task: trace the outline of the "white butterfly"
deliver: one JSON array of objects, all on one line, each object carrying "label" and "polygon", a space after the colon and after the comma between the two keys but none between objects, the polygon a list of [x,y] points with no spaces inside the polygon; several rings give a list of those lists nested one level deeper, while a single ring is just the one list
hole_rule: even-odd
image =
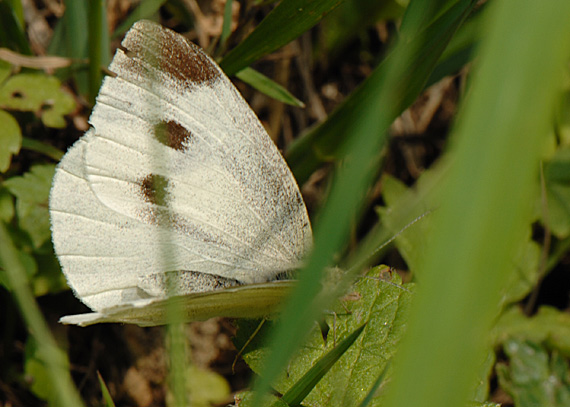
[{"label": "white butterfly", "polygon": [[90,119],[91,129],[69,149],[57,168],[50,196],[50,209],[54,247],[69,284],[79,298],[96,312],[63,317],[61,322],[85,325],[100,322],[120,321],[148,325],[165,324],[165,305],[167,280],[176,282],[175,293],[183,311],[182,320],[206,319],[215,316],[262,316],[277,305],[291,283],[275,279],[297,267],[312,247],[312,234],[306,208],[295,180],[284,160],[253,112],[216,63],[197,47],[180,35],[149,21],[140,21],[131,28],[122,44],[126,51],[118,50],[109,68],[115,75],[105,78]]}]

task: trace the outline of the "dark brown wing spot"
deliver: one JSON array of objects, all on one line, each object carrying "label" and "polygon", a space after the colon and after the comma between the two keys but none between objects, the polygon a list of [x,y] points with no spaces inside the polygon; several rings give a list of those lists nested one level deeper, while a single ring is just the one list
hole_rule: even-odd
[{"label": "dark brown wing spot", "polygon": [[202,50],[182,36],[168,29],[164,28],[163,30],[161,51],[162,55],[162,69],[169,74],[179,80],[196,84],[201,84],[214,81],[222,75],[215,64]]},{"label": "dark brown wing spot", "polygon": [[140,182],[141,190],[143,196],[146,201],[153,204],[160,206],[167,206],[168,202],[168,180],[164,177],[160,175],[154,174],[149,174]]},{"label": "dark brown wing spot", "polygon": [[187,149],[193,136],[191,132],[180,124],[173,121],[164,122],[164,121],[157,124],[154,131],[155,137],[160,143],[178,151],[183,151]]},{"label": "dark brown wing spot", "polygon": [[207,85],[214,82],[223,75],[221,70],[214,61],[205,54],[201,49],[179,34],[150,21],[143,20],[136,23],[126,36],[122,44],[127,51],[127,55],[134,59],[139,59],[157,67],[160,71],[172,77],[188,90],[203,84]]}]

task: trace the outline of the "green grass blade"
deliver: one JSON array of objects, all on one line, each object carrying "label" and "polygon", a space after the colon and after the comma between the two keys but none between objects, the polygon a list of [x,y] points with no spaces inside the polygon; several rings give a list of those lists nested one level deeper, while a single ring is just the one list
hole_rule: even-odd
[{"label": "green grass blade", "polygon": [[105,10],[104,8],[105,2],[101,0],[91,0],[89,4],[89,19],[88,23],[89,35],[88,41],[89,69],[89,77],[88,81],[89,89],[88,97],[91,104],[95,104],[95,99],[101,85],[102,77],[101,67],[109,65],[109,41],[106,21],[107,21]]},{"label": "green grass blade", "polygon": [[104,402],[107,407],[115,407],[115,404],[104,381],[99,371],[97,371],[97,375],[101,390]]},{"label": "green grass blade", "polygon": [[[531,220],[532,198],[538,177],[538,160],[552,121],[555,101],[562,86],[562,75],[570,50],[570,3],[565,1],[521,1],[505,0],[491,5],[486,16],[486,37],[478,57],[480,64],[474,74],[466,102],[458,119],[448,159],[451,165],[443,186],[441,206],[433,215],[433,228],[425,248],[426,252],[421,267],[422,277],[408,328],[400,353],[396,356],[394,377],[390,387],[386,406],[463,406],[475,386],[478,367],[485,359],[489,328],[497,314],[502,290],[511,270],[514,254],[524,239]],[[410,382],[415,387],[409,392]]]},{"label": "green grass blade", "polygon": [[[383,147],[386,135],[385,131],[401,109],[402,104],[411,96],[410,90],[422,86],[430,70],[426,68],[424,76],[411,76],[409,66],[424,58],[432,58],[434,65],[440,54],[432,55],[434,48],[442,52],[447,41],[437,47],[423,47],[424,43],[419,39],[397,46],[389,60],[385,62],[384,72],[373,88],[366,90],[368,97],[365,103],[360,103],[360,109],[350,109],[351,120],[347,120],[344,130],[352,136],[346,146],[345,164],[335,177],[327,204],[319,214],[318,221],[315,225],[315,247],[306,267],[300,274],[299,283],[285,306],[281,321],[270,338],[271,350],[266,370],[254,388],[259,396],[268,389],[270,384],[283,368],[295,350],[305,338],[312,324],[318,317],[323,309],[329,305],[334,297],[340,294],[350,281],[349,275],[341,285],[320,294],[320,281],[324,268],[332,263],[333,255],[343,249],[349,235],[350,226],[358,216],[363,204],[364,191],[368,188],[376,172],[379,153]],[[462,2],[461,16],[471,8],[472,2]],[[430,44],[430,37],[425,37],[424,42]],[[446,35],[451,36],[454,29]]]},{"label": "green grass blade", "polygon": [[225,47],[226,42],[229,37],[231,33],[232,11],[233,0],[227,0],[224,9],[224,17],[221,36],[220,39],[220,45],[222,48]]},{"label": "green grass blade", "polygon": [[275,99],[287,104],[298,107],[305,107],[304,103],[295,97],[286,89],[266,76],[251,68],[245,68],[236,74],[239,79],[248,84],[257,90]]},{"label": "green grass blade", "polygon": [[[381,107],[396,105],[391,111],[391,119],[386,121],[385,128],[378,131],[385,131],[395,118],[401,114],[417,97],[422,90],[442,52],[447,46],[452,36],[475,5],[473,1],[458,1],[456,5],[448,10],[417,36],[408,42],[401,42],[387,58],[329,117],[325,122],[292,144],[287,152],[287,160],[297,179],[302,184],[325,161],[340,159],[349,137],[355,137],[349,130],[353,125],[354,115],[372,103],[378,103]],[[395,96],[377,91],[385,86],[394,59],[398,59],[400,54],[415,49],[419,50],[406,64],[400,67],[401,71],[396,79],[401,87]]]},{"label": "green grass blade", "polygon": [[326,14],[340,4],[341,0],[285,0],[280,3],[255,29],[248,37],[226,55],[220,64],[225,73],[230,76],[250,65],[261,57],[278,49],[296,38],[318,23]]},{"label": "green grass blade", "polygon": [[24,54],[31,55],[33,54],[27,40],[26,34],[22,24],[23,22],[19,17],[19,7],[9,5],[8,2],[0,1],[0,46],[9,48]]}]

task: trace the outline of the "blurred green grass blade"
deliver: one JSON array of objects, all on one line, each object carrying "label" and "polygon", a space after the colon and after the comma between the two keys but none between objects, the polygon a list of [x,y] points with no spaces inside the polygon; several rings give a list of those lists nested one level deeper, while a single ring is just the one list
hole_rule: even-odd
[{"label": "blurred green grass blade", "polygon": [[459,28],[442,54],[438,62],[430,76],[426,84],[426,88],[437,82],[446,76],[457,74],[466,64],[470,62],[482,35],[482,10],[486,7],[482,7],[472,13]]},{"label": "blurred green grass blade", "polygon": [[8,1],[0,1],[0,46],[28,55],[33,55],[30,47],[27,38],[23,25],[23,21],[19,17],[19,7],[10,5]]},{"label": "blurred green grass blade", "polygon": [[[177,407],[183,407],[188,405],[188,399],[192,397],[187,393],[186,378],[187,359],[186,350],[186,337],[184,329],[185,325],[182,323],[172,323],[167,326],[167,336],[169,363],[170,368],[168,378],[169,389],[173,397],[173,402],[172,406]],[[168,311],[172,315],[181,315],[180,307],[176,306],[176,303],[171,303],[173,304]]]},{"label": "blurred green grass blade", "polygon": [[272,98],[293,106],[300,107],[305,107],[304,103],[295,97],[285,88],[266,76],[251,68],[245,68],[237,73],[236,77],[248,84],[257,90]]},{"label": "blurred green grass blade", "polygon": [[147,19],[154,15],[159,9],[167,0],[146,0],[139,3],[139,4],[119,26],[115,30],[112,36],[113,40],[121,36],[136,22],[142,19]]},{"label": "blurred green grass blade", "polygon": [[354,342],[362,332],[366,325],[364,324],[343,340],[334,348],[324,356],[298,381],[283,395],[282,400],[290,406],[298,406],[305,398],[322,378]]},{"label": "blurred green grass blade", "polygon": [[71,379],[69,372],[65,367],[69,365],[66,360],[62,360],[65,354],[59,349],[44,319],[29,287],[25,270],[19,259],[18,252],[4,223],[0,221],[0,262],[9,282],[12,293],[31,335],[35,338],[38,348],[37,355],[46,364],[46,371],[50,373],[52,385],[59,397],[59,405],[66,407],[82,407],[83,403]]},{"label": "blurred green grass blade", "polygon": [[[360,103],[359,108],[350,110],[351,116],[343,130],[352,135],[347,143],[344,164],[335,176],[327,203],[321,211],[315,224],[315,245],[307,266],[301,271],[298,284],[285,306],[280,322],[270,336],[270,352],[264,373],[254,386],[259,406],[260,395],[266,392],[273,381],[286,364],[297,347],[301,344],[324,308],[329,306],[335,297],[339,295],[347,288],[352,276],[346,276],[340,285],[321,291],[320,284],[324,268],[331,265],[334,254],[342,250],[347,240],[351,226],[358,216],[365,201],[363,197],[377,171],[378,156],[385,142],[387,128],[398,114],[404,101],[411,97],[410,89],[421,88],[431,69],[425,69],[424,75],[414,76],[408,67],[416,65],[413,61],[431,59],[433,65],[448,41],[433,47],[430,37],[425,36],[410,42],[397,44],[391,56],[384,64],[384,71],[371,89],[367,89],[368,97],[365,103]],[[474,2],[466,1],[460,4],[458,15],[464,17]],[[449,38],[460,21],[452,14],[453,28],[446,33]]]},{"label": "blurred green grass blade", "polygon": [[425,27],[430,25],[437,16],[445,12],[450,8],[458,3],[457,0],[432,0],[428,2],[410,1],[405,11],[400,28],[400,36],[404,42],[418,35]]},{"label": "blurred green grass blade", "polygon": [[[85,1],[73,1],[67,3],[63,17],[57,21],[51,41],[48,47],[48,53],[51,55],[57,55],[67,57],[77,61],[82,61],[88,58],[88,29],[86,29],[88,22],[88,7],[89,3]],[[67,69],[58,71],[58,76],[62,77],[64,74],[66,79],[72,75],[80,95],[87,95],[89,92],[89,76],[84,64],[80,64],[74,64]]]},{"label": "blurred green grass blade", "polygon": [[342,56],[342,52],[346,51],[349,44],[363,35],[371,27],[382,21],[391,21],[400,20],[406,8],[401,1],[395,0],[381,1],[359,0],[352,0],[343,2],[325,18],[319,28],[323,39],[318,42],[323,44],[323,50],[320,52],[325,52],[330,61]]},{"label": "blurred green grass blade", "polygon": [[104,403],[105,401],[105,406],[110,407],[115,407],[115,404],[104,381],[99,371],[97,371],[97,375],[98,379],[100,385],[103,398]]},{"label": "blurred green grass blade", "polygon": [[284,0],[260,23],[250,35],[224,57],[220,64],[225,73],[230,76],[247,67],[260,58],[282,47],[315,25],[330,11],[340,4],[341,0]]},{"label": "blurred green grass blade", "polygon": [[[400,42],[394,50],[374,71],[323,123],[292,143],[287,153],[287,160],[299,183],[303,184],[322,162],[341,158],[341,153],[351,134],[348,130],[352,125],[354,115],[371,103],[378,103],[382,105],[397,106],[393,110],[391,120],[386,122],[386,128],[377,131],[384,132],[395,118],[410,105],[424,88],[426,82],[441,54],[458,28],[474,6],[475,1],[459,1],[417,36],[408,42]],[[388,97],[378,90],[384,86],[393,59],[397,59],[404,48],[420,50],[402,68],[398,78],[401,88],[392,99],[375,100]]]},{"label": "blurred green grass blade", "polygon": [[11,9],[14,15],[19,22],[20,26],[24,26],[25,22],[22,0],[3,0],[3,2],[7,4]]},{"label": "blurred green grass blade", "polygon": [[[419,406],[464,405],[476,384],[476,371],[486,356],[489,329],[498,312],[500,293],[509,277],[513,257],[525,238],[531,219],[531,207],[538,177],[538,161],[552,121],[555,101],[562,86],[562,75],[570,50],[570,2],[560,1],[505,0],[493,3],[486,11],[485,22],[486,38],[477,57],[480,64],[474,72],[468,97],[458,118],[448,158],[450,165],[440,198],[441,206],[434,214],[432,228],[422,265],[422,278],[414,305],[409,327],[396,363],[394,377],[388,390],[386,406]],[[414,384],[414,391],[409,391],[410,382]]]},{"label": "blurred green grass blade", "polygon": [[95,99],[101,86],[102,76],[101,68],[108,65],[110,61],[110,53],[108,32],[106,11],[105,6],[106,2],[103,0],[90,0],[89,7],[89,17],[88,26],[89,34],[88,41],[89,71],[89,90],[88,97],[91,104],[95,104]]},{"label": "blurred green grass blade", "polygon": [[224,16],[221,36],[220,39],[220,47],[224,48],[227,40],[230,36],[231,32],[232,12],[233,0],[226,0],[224,8]]}]

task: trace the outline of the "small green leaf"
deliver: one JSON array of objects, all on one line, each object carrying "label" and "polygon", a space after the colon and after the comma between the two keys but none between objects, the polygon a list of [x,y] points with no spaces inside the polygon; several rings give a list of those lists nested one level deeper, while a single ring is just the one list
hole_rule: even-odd
[{"label": "small green leaf", "polygon": [[556,151],[554,155],[544,166],[544,174],[547,196],[548,212],[543,221],[548,225],[554,235],[561,239],[570,236],[570,148],[563,148]]},{"label": "small green leaf", "polygon": [[513,306],[503,313],[497,322],[491,333],[492,342],[496,345],[506,342],[509,338],[516,337],[538,343],[546,343],[550,347],[556,349],[566,356],[570,356],[570,315],[566,312],[562,312],[554,308],[546,306],[541,307],[535,316],[529,318],[523,314],[519,307]]},{"label": "small green leaf", "polygon": [[13,197],[6,188],[0,186],[0,221],[7,223],[11,221],[15,213],[14,203],[13,201]]},{"label": "small green leaf", "polygon": [[189,365],[186,371],[186,383],[188,391],[192,400],[192,406],[201,407],[207,407],[222,404],[227,400],[231,393],[230,386],[224,377],[212,371],[201,369],[193,365]]},{"label": "small green leaf", "polygon": [[49,127],[62,128],[66,125],[63,115],[70,113],[75,107],[75,102],[72,96],[62,90],[61,85],[58,79],[54,77],[37,74],[19,74],[13,76],[6,81],[0,89],[0,108],[34,112],[41,117],[44,124]]},{"label": "small green leaf", "polygon": [[4,60],[0,60],[0,84],[4,82],[11,74],[12,70],[12,65]]},{"label": "small green leaf", "polygon": [[509,363],[497,365],[497,371],[500,385],[513,397],[515,405],[519,407],[532,407],[536,406],[547,407],[562,407],[570,405],[570,373],[568,363],[556,351],[549,355],[545,348],[536,343],[517,339],[510,339],[505,343],[503,348],[509,359]]},{"label": "small green leaf", "polygon": [[10,166],[12,156],[19,153],[22,141],[22,137],[21,130],[18,123],[12,115],[0,109],[0,128],[2,128],[2,132],[0,132],[0,172],[6,172]]},{"label": "small green leaf", "polygon": [[50,230],[48,208],[47,203],[51,186],[51,182],[55,171],[55,166],[51,164],[35,165],[31,167],[30,171],[22,176],[12,177],[4,182],[5,187],[17,198],[16,210],[19,220],[20,228],[28,233],[32,240],[35,247],[40,247],[50,236]]}]

